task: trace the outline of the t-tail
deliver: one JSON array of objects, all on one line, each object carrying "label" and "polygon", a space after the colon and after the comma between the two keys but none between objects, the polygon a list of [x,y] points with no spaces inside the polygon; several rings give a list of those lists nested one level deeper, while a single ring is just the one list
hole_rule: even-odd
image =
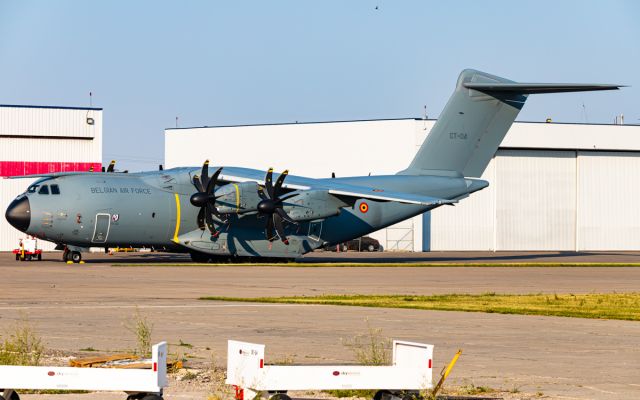
[{"label": "t-tail", "polygon": [[454,92],[437,121],[408,168],[400,173],[406,175],[430,175],[480,177],[497,150],[504,137],[530,94],[607,90],[619,89],[622,85],[598,84],[557,84],[535,83],[517,83],[510,80],[475,70],[468,69],[461,72]]}]

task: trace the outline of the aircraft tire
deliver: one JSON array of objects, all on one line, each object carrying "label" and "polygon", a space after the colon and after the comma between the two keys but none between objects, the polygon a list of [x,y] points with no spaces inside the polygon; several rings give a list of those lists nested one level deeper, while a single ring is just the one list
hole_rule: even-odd
[{"label": "aircraft tire", "polygon": [[69,250],[65,248],[65,249],[62,254],[62,258],[63,262],[65,262],[70,261],[69,256],[70,251]]},{"label": "aircraft tire", "polygon": [[71,251],[68,256],[68,260],[69,260],[75,263],[79,263],[82,259],[82,257],[81,253],[76,251]]},{"label": "aircraft tire", "polygon": [[156,394],[147,394],[140,400],[163,400],[163,397],[160,396]]},{"label": "aircraft tire", "polygon": [[390,392],[387,390],[378,390],[375,394],[373,398],[373,400],[387,400],[390,396],[391,398],[391,392]]},{"label": "aircraft tire", "polygon": [[275,394],[268,399],[270,400],[291,400],[291,399],[287,394],[283,393],[277,393]]}]

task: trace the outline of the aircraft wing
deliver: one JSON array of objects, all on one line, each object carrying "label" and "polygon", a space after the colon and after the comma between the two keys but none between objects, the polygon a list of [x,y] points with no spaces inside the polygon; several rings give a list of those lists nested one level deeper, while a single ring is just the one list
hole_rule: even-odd
[{"label": "aircraft wing", "polygon": [[363,187],[356,187],[360,190],[329,189],[328,192],[333,195],[357,198],[363,198],[381,201],[390,201],[411,204],[416,204],[428,206],[437,205],[450,204],[457,203],[457,200],[450,200],[415,194],[402,192],[397,192],[379,191],[379,189],[363,190]]},{"label": "aircraft wing", "polygon": [[[355,199],[363,198],[380,201],[391,201],[409,204],[416,204],[429,206],[434,205],[450,204],[457,203],[459,200],[451,200],[404,192],[393,191],[389,191],[383,188],[376,188],[351,184],[342,182],[340,178],[336,179],[318,179],[289,175],[283,184],[283,187],[290,190],[325,190],[329,193],[336,196],[349,197]],[[264,186],[264,172],[256,170],[234,167],[225,167],[220,177],[223,180],[230,182],[239,182],[254,181]]]}]

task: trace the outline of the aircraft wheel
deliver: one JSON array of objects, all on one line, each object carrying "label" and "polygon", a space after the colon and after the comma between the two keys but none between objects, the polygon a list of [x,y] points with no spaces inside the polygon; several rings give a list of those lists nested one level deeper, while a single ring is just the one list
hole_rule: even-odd
[{"label": "aircraft wheel", "polygon": [[283,393],[277,393],[275,394],[268,399],[270,400],[291,400],[291,399],[287,394]]},{"label": "aircraft wheel", "polygon": [[82,259],[82,257],[81,253],[76,251],[72,251],[68,256],[68,260],[69,260],[75,263],[79,263]]},{"label": "aircraft wheel", "polygon": [[20,400],[20,398],[17,392],[13,390],[10,390],[0,389],[0,400]]},{"label": "aircraft wheel", "polygon": [[373,398],[373,400],[387,400],[391,398],[392,394],[387,390],[378,390],[375,394]]},{"label": "aircraft wheel", "polygon": [[140,400],[163,400],[163,397],[156,394],[147,394]]},{"label": "aircraft wheel", "polygon": [[62,259],[65,263],[70,260],[69,257],[70,251],[66,248],[65,248],[62,254]]}]

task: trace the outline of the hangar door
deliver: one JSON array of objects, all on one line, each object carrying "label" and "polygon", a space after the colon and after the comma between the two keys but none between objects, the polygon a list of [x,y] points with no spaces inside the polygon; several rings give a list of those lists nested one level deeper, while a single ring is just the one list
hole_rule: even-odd
[{"label": "hangar door", "polygon": [[579,151],[578,156],[578,219],[577,250],[640,250],[640,153],[622,152],[601,152]]},{"label": "hangar door", "polygon": [[511,150],[499,150],[494,161],[496,165],[496,178],[494,184],[496,196],[495,206],[496,230],[496,250],[575,250],[576,212],[576,151]]}]

